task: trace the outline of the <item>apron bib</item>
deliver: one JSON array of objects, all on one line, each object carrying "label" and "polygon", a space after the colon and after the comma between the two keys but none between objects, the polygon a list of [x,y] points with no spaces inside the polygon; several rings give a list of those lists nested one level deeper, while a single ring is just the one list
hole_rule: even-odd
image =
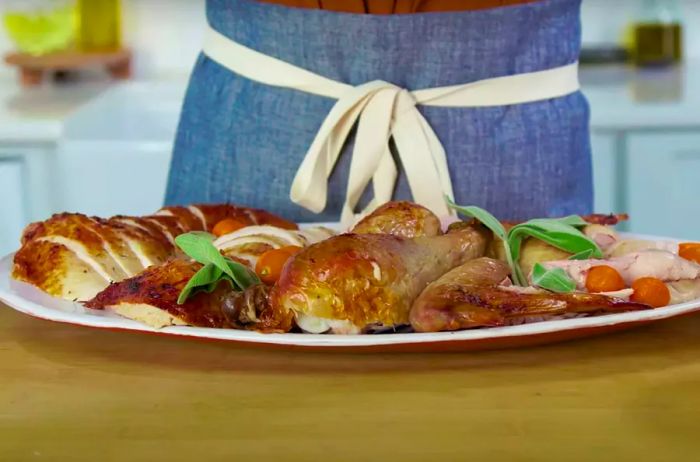
[{"label": "apron bib", "polygon": [[[576,62],[580,47],[579,0],[547,0],[532,4],[481,11],[382,16],[348,14],[266,5],[247,0],[209,0],[207,4],[209,24],[219,33],[241,45],[328,78],[355,86],[380,79],[410,91],[455,85],[558,68]],[[196,65],[186,97],[175,146],[166,201],[169,205],[202,202],[231,202],[264,208],[298,221],[337,221],[345,199],[353,140],[351,134],[330,177],[325,210],[317,215],[290,201],[289,194],[295,174],[335,100],[315,94],[263,84],[238,75],[202,53]],[[456,202],[483,206],[501,218],[514,220],[537,216],[549,216],[591,212],[592,194],[587,102],[579,91],[562,97],[498,107],[456,107],[416,106],[444,147]],[[393,197],[411,200],[411,192],[398,155],[394,157],[400,171]],[[359,205],[367,203],[372,195],[369,187]]]}]

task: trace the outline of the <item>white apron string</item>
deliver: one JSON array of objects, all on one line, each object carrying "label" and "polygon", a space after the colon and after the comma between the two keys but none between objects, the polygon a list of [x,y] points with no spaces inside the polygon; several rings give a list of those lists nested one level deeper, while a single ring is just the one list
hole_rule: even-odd
[{"label": "white apron string", "polygon": [[203,51],[207,56],[235,73],[254,81],[273,86],[288,88],[337,99],[335,104],[323,122],[300,166],[292,183],[290,197],[292,201],[318,214],[326,207],[328,180],[350,130],[358,123],[350,167],[347,190],[341,220],[347,223],[355,218],[355,209],[364,190],[372,181],[374,197],[362,213],[367,213],[392,198],[398,172],[389,148],[389,139],[393,138],[409,184],[414,201],[429,208],[439,216],[453,215],[444,200],[444,195],[454,199],[445,151],[436,135],[415,105],[450,107],[490,107],[526,103],[564,96],[579,91],[578,62],[543,71],[487,79],[465,84],[409,91],[380,80],[354,86],[333,80],[248,48],[209,28]]}]

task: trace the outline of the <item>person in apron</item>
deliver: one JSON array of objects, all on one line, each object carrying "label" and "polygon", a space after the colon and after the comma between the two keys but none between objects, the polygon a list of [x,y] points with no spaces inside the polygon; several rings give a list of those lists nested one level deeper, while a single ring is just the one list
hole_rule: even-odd
[{"label": "person in apron", "polygon": [[591,213],[593,196],[589,132],[589,107],[578,87],[577,62],[580,49],[580,0],[543,0],[519,5],[472,11],[394,15],[367,15],[295,8],[248,0],[207,0],[208,39],[192,73],[177,133],[166,195],[167,205],[223,201],[266,209],[299,222],[335,221],[392,199],[416,200],[441,215],[449,213],[443,197],[450,197],[460,204],[481,206],[504,220]]}]

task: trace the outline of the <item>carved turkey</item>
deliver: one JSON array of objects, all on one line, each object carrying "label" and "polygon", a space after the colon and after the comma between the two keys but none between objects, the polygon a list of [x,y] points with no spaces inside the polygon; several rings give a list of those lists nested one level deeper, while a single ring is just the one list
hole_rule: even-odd
[{"label": "carved turkey", "polygon": [[117,216],[109,219],[104,219],[73,213],[56,214],[46,221],[30,224],[24,231],[21,239],[22,245],[14,258],[13,278],[36,286],[51,295],[71,300],[88,300],[112,283],[135,276],[149,266],[163,264],[168,258],[179,256],[173,241],[178,234],[193,231],[210,231],[217,222],[228,217],[252,225],[272,225],[292,228],[297,226],[265,211],[229,205],[195,205],[187,207],[165,207],[152,216],[138,217]]}]

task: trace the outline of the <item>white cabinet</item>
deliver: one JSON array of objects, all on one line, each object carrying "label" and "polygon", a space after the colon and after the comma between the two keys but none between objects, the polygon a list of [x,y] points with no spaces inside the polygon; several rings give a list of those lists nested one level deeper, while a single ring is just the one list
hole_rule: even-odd
[{"label": "white cabinet", "polygon": [[91,215],[106,217],[120,214],[143,215],[152,213],[160,208],[163,202],[172,148],[172,143],[146,142],[136,142],[102,141],[88,142],[62,142],[57,153],[57,194],[58,210],[79,212]]},{"label": "white cabinet", "polygon": [[671,236],[700,241],[700,132],[665,132],[661,133],[632,133],[627,135],[627,187],[626,196],[627,207],[631,217],[630,230],[635,232]]},{"label": "white cabinet", "polygon": [[25,204],[26,199],[23,186],[23,171],[24,167],[21,158],[13,157],[0,157],[0,214],[2,221],[0,225],[0,256],[7,254],[16,248],[19,237],[22,229],[27,220]]},{"label": "white cabinet", "polygon": [[57,177],[59,182],[57,198],[59,210],[75,211],[105,217],[120,214],[140,215],[153,213],[162,206],[164,197],[172,147],[185,89],[184,83],[166,83],[126,82],[116,85],[75,112],[66,120],[62,137],[58,144],[57,161]]},{"label": "white cabinet", "polygon": [[2,144],[0,148],[0,254],[4,255],[18,248],[20,235],[23,228],[30,222],[47,218],[53,209],[51,199],[53,187],[50,160],[51,144],[30,144],[18,145]]},{"label": "white cabinet", "polygon": [[18,248],[21,231],[28,223],[46,219],[52,214],[65,211],[77,212],[106,217],[118,214],[149,214],[160,208],[163,202],[173,142],[133,142],[121,143],[117,140],[61,143],[57,146],[53,144],[0,144],[0,257]]}]

